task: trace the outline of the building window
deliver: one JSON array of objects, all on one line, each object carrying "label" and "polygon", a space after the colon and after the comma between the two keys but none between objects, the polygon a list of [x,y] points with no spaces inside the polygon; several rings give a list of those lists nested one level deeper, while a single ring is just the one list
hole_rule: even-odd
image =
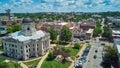
[{"label": "building window", "polygon": [[37,44],[37,48],[38,46],[40,44]]},{"label": "building window", "polygon": [[36,49],[39,50],[39,48]]},{"label": "building window", "polygon": [[7,43],[3,44],[6,45],[6,44]]},{"label": "building window", "polygon": [[29,45],[28,45],[29,47],[31,46]]},{"label": "building window", "polygon": [[27,29],[28,30],[30,30],[29,26]]},{"label": "building window", "polygon": [[14,47],[13,43],[12,46],[13,47]]},{"label": "building window", "polygon": [[21,48],[22,50],[22,45]]},{"label": "building window", "polygon": [[28,50],[25,51],[28,52]]},{"label": "building window", "polygon": [[24,51],[21,51],[21,55],[23,52]]},{"label": "building window", "polygon": [[26,55],[27,57],[29,56],[27,55]]}]

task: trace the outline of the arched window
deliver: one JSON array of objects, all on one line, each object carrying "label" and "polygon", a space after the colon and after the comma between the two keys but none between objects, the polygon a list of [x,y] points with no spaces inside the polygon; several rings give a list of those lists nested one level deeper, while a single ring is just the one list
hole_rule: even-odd
[{"label": "arched window", "polygon": [[30,30],[29,26],[27,29],[28,30]]}]

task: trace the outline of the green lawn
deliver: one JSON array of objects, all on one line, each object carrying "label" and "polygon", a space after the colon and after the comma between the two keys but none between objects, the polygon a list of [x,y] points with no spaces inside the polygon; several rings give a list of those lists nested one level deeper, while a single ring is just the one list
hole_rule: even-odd
[{"label": "green lawn", "polygon": [[76,56],[76,55],[79,51],[81,48],[80,46],[80,49],[76,49],[72,47],[65,47],[65,49],[70,50],[70,56]]},{"label": "green lawn", "polygon": [[39,64],[40,59],[39,59],[32,61],[23,63],[25,64],[30,68],[33,66],[37,66],[38,62]]},{"label": "green lawn", "polygon": [[[41,68],[68,68],[70,66],[71,62],[62,63],[54,60],[50,61],[45,60],[42,65]],[[72,47],[63,47],[66,49],[70,50],[70,56],[76,56],[76,55],[79,51],[81,48],[80,46],[80,49],[76,49]]]},{"label": "green lawn", "polygon": [[0,47],[0,51],[3,51],[3,49],[1,45]]},{"label": "green lawn", "polygon": [[2,63],[5,59],[4,58],[0,58],[0,63]]},{"label": "green lawn", "polygon": [[86,48],[91,48],[91,45],[89,43]]},{"label": "green lawn", "polygon": [[11,61],[7,63],[3,61],[5,61],[5,59],[4,58],[0,58],[0,68],[23,68],[19,65],[21,64],[16,63]]},{"label": "green lawn", "polygon": [[42,65],[41,68],[68,68],[69,67],[71,63],[70,62],[62,63],[54,60],[50,61],[45,60]]}]

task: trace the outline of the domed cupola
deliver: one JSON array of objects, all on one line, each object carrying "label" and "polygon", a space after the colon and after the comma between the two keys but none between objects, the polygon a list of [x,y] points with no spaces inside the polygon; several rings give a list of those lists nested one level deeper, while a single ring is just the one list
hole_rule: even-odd
[{"label": "domed cupola", "polygon": [[22,24],[22,34],[25,36],[32,36],[35,32],[36,34],[35,24],[32,19],[28,16],[27,16],[23,19]]},{"label": "domed cupola", "polygon": [[34,21],[29,17],[28,16],[24,18],[22,22],[23,23],[32,23]]}]

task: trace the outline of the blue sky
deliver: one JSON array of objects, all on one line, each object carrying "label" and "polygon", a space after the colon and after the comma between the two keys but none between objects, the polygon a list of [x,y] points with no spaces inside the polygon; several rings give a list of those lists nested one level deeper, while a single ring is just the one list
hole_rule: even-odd
[{"label": "blue sky", "polygon": [[17,13],[23,13],[30,12],[28,13],[33,12],[72,12],[70,11],[74,12],[72,11],[77,12],[99,12],[114,11],[120,11],[120,0],[0,0],[0,13],[6,12],[4,11],[7,9],[11,9],[14,14],[14,12]]}]

